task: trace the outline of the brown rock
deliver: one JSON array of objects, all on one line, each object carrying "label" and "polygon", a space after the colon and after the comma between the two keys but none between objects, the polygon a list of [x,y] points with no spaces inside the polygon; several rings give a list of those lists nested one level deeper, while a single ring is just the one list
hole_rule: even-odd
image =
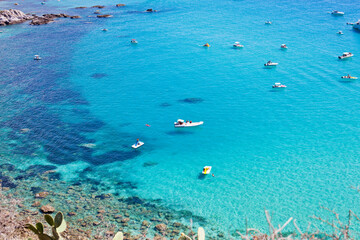
[{"label": "brown rock", "polygon": [[49,205],[45,205],[41,207],[40,210],[44,213],[53,213],[55,210],[55,208]]},{"label": "brown rock", "polygon": [[105,235],[106,233],[106,236],[113,236],[114,234],[114,232],[112,231],[106,231]]},{"label": "brown rock", "polygon": [[41,203],[38,201],[36,201],[30,206],[35,207],[39,207]]},{"label": "brown rock", "polygon": [[76,16],[72,16],[69,18],[74,19],[78,19],[82,18],[78,15],[74,15]]},{"label": "brown rock", "polygon": [[99,222],[98,222],[94,221],[93,224],[93,226],[97,226],[101,223]]},{"label": "brown rock", "polygon": [[111,15],[106,14],[102,15],[97,15],[98,18],[110,18],[114,16]]},{"label": "brown rock", "polygon": [[98,210],[98,213],[101,214],[105,213],[105,210]]},{"label": "brown rock", "polygon": [[142,226],[149,227],[150,225],[151,224],[147,221],[145,219],[142,223]]},{"label": "brown rock", "polygon": [[121,7],[125,6],[125,4],[116,4],[116,7]]},{"label": "brown rock", "polygon": [[182,224],[178,222],[174,222],[173,225],[175,227],[180,227],[181,225]]},{"label": "brown rock", "polygon": [[115,215],[114,218],[117,219],[122,218],[122,215]]},{"label": "brown rock", "polygon": [[105,6],[99,5],[94,5],[96,6],[92,6],[92,8],[99,8],[100,9],[105,8]]},{"label": "brown rock", "polygon": [[129,218],[125,218],[121,220],[121,223],[126,223],[131,220]]},{"label": "brown rock", "polygon": [[48,196],[49,194],[49,192],[43,191],[45,192],[40,192],[35,194],[35,197],[38,198],[44,198]]},{"label": "brown rock", "polygon": [[71,216],[75,216],[77,214],[74,212],[69,212],[68,215]]},{"label": "brown rock", "polygon": [[162,224],[159,224],[155,226],[156,230],[161,231],[159,232],[163,232],[166,231],[167,227],[165,224],[161,223]]},{"label": "brown rock", "polygon": [[79,7],[74,8],[76,9],[86,9],[88,7],[81,6]]}]

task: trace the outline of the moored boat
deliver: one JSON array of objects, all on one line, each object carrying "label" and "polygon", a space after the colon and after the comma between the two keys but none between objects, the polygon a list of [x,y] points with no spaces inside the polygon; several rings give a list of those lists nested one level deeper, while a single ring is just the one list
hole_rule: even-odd
[{"label": "moored boat", "polygon": [[270,21],[266,21],[265,24],[267,25],[271,25],[273,23]]},{"label": "moored boat", "polygon": [[274,62],[269,61],[263,65],[269,67],[276,66],[279,64]]},{"label": "moored boat", "polygon": [[281,47],[283,49],[287,49],[288,48],[286,44],[282,44]]},{"label": "moored boat", "polygon": [[349,74],[348,74],[347,76],[343,76],[340,78],[344,79],[355,80],[359,78],[357,77],[350,76]]},{"label": "moored boat", "polygon": [[344,15],[344,12],[339,11],[335,10],[331,12],[331,14],[336,16],[340,16]]},{"label": "moored boat", "polygon": [[280,83],[274,83],[274,86],[273,84],[272,88],[276,88],[281,89],[286,88],[286,85],[284,85]]},{"label": "moored boat", "polygon": [[344,52],[341,56],[338,56],[339,59],[343,59],[348,58],[354,56],[352,53],[348,52]]},{"label": "moored boat", "polygon": [[206,175],[209,174],[210,174],[212,167],[213,166],[205,166],[203,169],[202,174]]},{"label": "moored boat", "polygon": [[131,39],[131,43],[133,44],[137,44],[138,43],[136,39]]},{"label": "moored boat", "polygon": [[235,42],[233,45],[234,48],[243,48],[244,46],[239,43],[240,42]]},{"label": "moored boat", "polygon": [[34,60],[41,60],[41,57],[39,55],[35,55],[34,58]]},{"label": "moored boat", "polygon": [[177,122],[174,122],[174,127],[177,128],[194,127],[198,126],[203,125],[203,121],[195,122],[189,121],[185,121],[181,119],[178,119]]}]

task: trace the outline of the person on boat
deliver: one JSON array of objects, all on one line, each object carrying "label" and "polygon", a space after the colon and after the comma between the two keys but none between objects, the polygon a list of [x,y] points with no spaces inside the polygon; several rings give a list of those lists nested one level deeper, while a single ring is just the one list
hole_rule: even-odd
[{"label": "person on boat", "polygon": [[215,177],[214,173],[213,175],[212,173],[212,177]]},{"label": "person on boat", "polygon": [[210,47],[211,46],[207,43],[202,46],[206,47]]},{"label": "person on boat", "polygon": [[351,77],[348,73],[347,77],[350,78]]},{"label": "person on boat", "polygon": [[139,140],[138,138],[135,144],[136,146],[140,144],[139,141]]},{"label": "person on boat", "polygon": [[192,123],[192,121],[189,122]]}]

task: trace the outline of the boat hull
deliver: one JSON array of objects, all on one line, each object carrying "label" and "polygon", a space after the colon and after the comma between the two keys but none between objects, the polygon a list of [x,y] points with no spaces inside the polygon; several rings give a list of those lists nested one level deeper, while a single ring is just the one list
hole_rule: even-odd
[{"label": "boat hull", "polygon": [[144,142],[139,141],[137,145],[135,144],[132,145],[132,148],[135,149],[136,149],[144,145]]},{"label": "boat hull", "polygon": [[181,125],[176,122],[174,123],[174,127],[177,128],[181,128],[194,127],[198,126],[203,125],[203,121],[201,121],[199,122],[185,123],[181,124]]}]

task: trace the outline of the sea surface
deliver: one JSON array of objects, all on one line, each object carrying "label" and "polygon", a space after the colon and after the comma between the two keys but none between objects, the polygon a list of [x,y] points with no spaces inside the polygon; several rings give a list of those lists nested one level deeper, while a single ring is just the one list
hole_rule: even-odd
[{"label": "sea surface", "polygon": [[[0,52],[1,58],[0,93],[1,161],[14,163],[25,169],[34,164],[55,166],[63,181],[100,181],[110,192],[150,199],[160,199],[163,205],[173,209],[187,210],[206,219],[208,223],[205,229],[218,228],[226,232],[244,228],[246,217],[250,226],[267,231],[264,208],[270,210],[275,225],[283,223],[290,217],[295,217],[301,227],[313,220],[309,216],[325,214],[319,208],[324,205],[346,217],[349,209],[359,212],[360,197],[350,186],[358,186],[360,179],[360,81],[342,81],[341,76],[349,74],[360,77],[360,33],[353,30],[346,22],[356,22],[360,16],[360,5],[350,0],[326,0],[304,1],[281,0],[271,1],[232,0],[214,1],[198,0],[194,1],[166,0],[145,1],[125,0],[126,7],[116,8],[114,1],[47,1],[45,5],[33,0],[26,3],[21,1],[17,9],[32,13],[59,12],[80,15],[82,19],[59,19],[54,23],[41,26],[17,25],[0,28]],[[190,129],[175,129],[172,124],[179,118],[195,121],[205,121],[203,126]],[[99,20],[94,13],[95,9],[73,9],[79,6],[99,5],[108,6],[100,11],[115,17]],[[347,51],[354,53],[354,58],[341,61],[336,57]],[[213,176],[200,176],[203,166],[212,166]],[[272,86],[277,81],[288,86],[284,91],[273,91]],[[134,151],[131,146],[138,138],[146,144]],[[280,63],[277,67],[268,69],[263,66],[269,60]],[[0,2],[0,8],[15,8],[13,2]],[[333,10],[345,11],[345,15],[338,17],[329,14]],[[231,46],[236,40],[245,46],[241,49],[235,49]],[[34,54],[41,55],[42,61],[33,61]],[[283,42],[289,47],[286,51],[279,48]],[[118,182],[128,183],[130,187],[119,187]],[[154,13],[143,12],[149,8],[157,9]],[[136,46],[129,42],[134,38],[139,42]],[[210,48],[201,47],[209,42]],[[272,25],[264,24],[269,19]],[[340,29],[344,35],[336,34]]]}]

